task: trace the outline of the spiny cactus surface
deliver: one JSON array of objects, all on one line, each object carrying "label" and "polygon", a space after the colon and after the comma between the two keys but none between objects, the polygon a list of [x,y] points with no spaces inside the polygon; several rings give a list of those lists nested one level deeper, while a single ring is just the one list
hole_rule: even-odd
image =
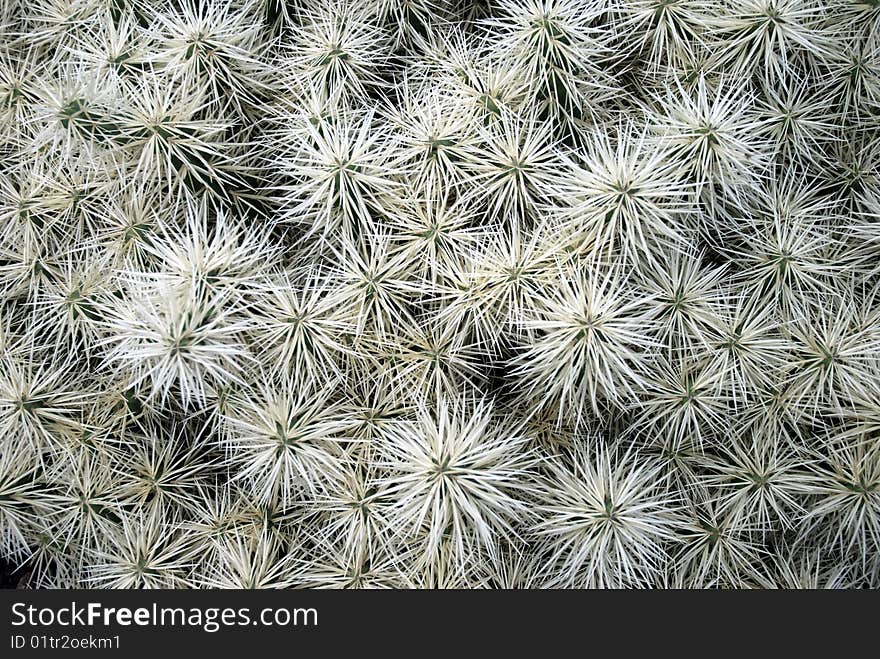
[{"label": "spiny cactus surface", "polygon": [[880,572],[880,2],[852,0],[0,0],[0,553],[7,583],[27,587],[162,588],[377,587],[404,588],[877,588]]}]

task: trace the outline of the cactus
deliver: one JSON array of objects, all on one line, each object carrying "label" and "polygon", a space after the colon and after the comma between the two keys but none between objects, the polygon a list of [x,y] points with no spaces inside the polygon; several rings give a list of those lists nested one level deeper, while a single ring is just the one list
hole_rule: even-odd
[{"label": "cactus", "polygon": [[289,0],[37,0],[0,3],[0,563],[4,582],[39,588],[577,588],[880,588],[880,2],[860,0]]}]

